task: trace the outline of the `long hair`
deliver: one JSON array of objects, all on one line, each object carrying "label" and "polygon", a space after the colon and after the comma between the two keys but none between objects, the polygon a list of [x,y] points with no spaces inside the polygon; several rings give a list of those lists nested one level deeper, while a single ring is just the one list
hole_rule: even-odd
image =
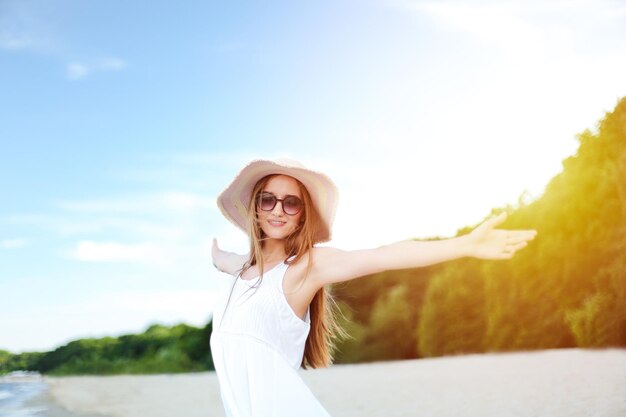
[{"label": "long hair", "polygon": [[[337,317],[340,312],[339,308],[329,288],[323,287],[317,291],[310,304],[310,330],[306,342],[301,367],[305,369],[309,367],[316,368],[329,366],[332,362],[337,339],[347,337],[347,333],[338,323]],[[308,260],[302,285],[309,274],[313,264],[312,253],[314,233],[321,223],[320,217],[305,186],[297,180],[304,205],[303,213],[298,226],[290,235],[285,238],[285,250],[288,258],[294,258],[286,262],[290,265],[299,261],[308,253]],[[280,174],[273,174],[263,178],[255,184],[248,207],[248,231],[250,238],[250,255],[240,274],[254,265],[258,265],[260,278],[258,286],[263,278],[264,265],[262,253],[263,242],[267,237],[259,225],[258,218],[257,198],[271,178]]]}]

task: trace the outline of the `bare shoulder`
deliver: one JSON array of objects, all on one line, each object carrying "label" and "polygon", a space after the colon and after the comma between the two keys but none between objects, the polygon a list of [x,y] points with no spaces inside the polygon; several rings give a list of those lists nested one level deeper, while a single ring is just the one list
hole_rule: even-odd
[{"label": "bare shoulder", "polygon": [[[326,276],[327,271],[329,270],[328,266],[333,264],[333,260],[343,251],[330,247],[313,247],[305,253],[295,262],[290,265],[286,277],[289,282],[293,282],[294,287],[302,280],[308,277],[307,282],[311,287],[310,289],[315,292],[320,288],[327,283],[322,277]],[[310,260],[311,262],[311,269],[307,276],[307,268]]]}]

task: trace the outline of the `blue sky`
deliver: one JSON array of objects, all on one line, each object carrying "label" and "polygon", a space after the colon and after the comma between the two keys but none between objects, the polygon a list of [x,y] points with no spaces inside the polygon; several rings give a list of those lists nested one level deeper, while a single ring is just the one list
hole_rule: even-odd
[{"label": "blue sky", "polygon": [[576,150],[575,135],[594,125],[626,92],[626,5],[612,1],[574,1],[485,2],[426,1],[187,2],[174,7],[171,2],[71,1],[47,2],[0,0],[0,194],[0,347],[14,351],[51,349],[72,339],[143,331],[151,322],[204,324],[210,317],[213,300],[226,281],[210,266],[210,241],[215,235],[228,250],[246,251],[246,237],[220,217],[214,199],[247,160],[263,157],[291,157],[331,175],[341,192],[332,245],[348,249],[378,245],[412,237],[453,236],[458,228],[481,222],[493,207],[516,203],[521,194],[538,198],[548,180],[561,170],[561,161]]}]

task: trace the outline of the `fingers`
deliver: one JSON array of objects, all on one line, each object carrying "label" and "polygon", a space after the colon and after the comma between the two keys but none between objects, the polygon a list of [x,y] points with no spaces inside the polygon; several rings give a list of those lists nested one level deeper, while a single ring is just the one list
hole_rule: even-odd
[{"label": "fingers", "polygon": [[493,226],[495,226],[501,223],[506,219],[507,215],[507,213],[505,212],[503,212],[489,220],[491,222]]},{"label": "fingers", "polygon": [[518,243],[513,246],[513,250],[515,251],[520,249],[526,246],[527,246],[527,242],[525,241]]},{"label": "fingers", "polygon": [[217,240],[216,238],[213,238],[212,243],[211,253],[213,258],[215,259],[216,255],[217,257],[218,255],[221,250],[218,245]]},{"label": "fingers", "polygon": [[513,245],[522,242],[530,241],[536,237],[537,233],[534,229],[529,231],[527,230],[525,231],[511,231],[507,232],[505,240],[506,244],[510,244]]},{"label": "fingers", "polygon": [[529,241],[533,240],[537,235],[537,230],[516,230],[514,231],[506,231],[504,237],[504,246],[500,255],[500,259],[511,259],[515,254],[518,250],[522,249],[527,246]]},{"label": "fingers", "polygon": [[535,230],[526,230],[522,231],[518,231],[517,233],[528,240],[533,239],[537,236],[537,231]]},{"label": "fingers", "polygon": [[502,256],[506,258],[510,258],[519,250],[527,246],[527,242],[526,241],[522,241],[515,244],[508,244],[504,247]]}]

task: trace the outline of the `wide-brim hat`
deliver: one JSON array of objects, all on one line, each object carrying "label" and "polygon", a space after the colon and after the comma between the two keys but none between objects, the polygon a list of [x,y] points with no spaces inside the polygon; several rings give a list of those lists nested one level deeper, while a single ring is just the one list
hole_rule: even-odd
[{"label": "wide-brim hat", "polygon": [[232,182],[217,198],[217,204],[222,213],[228,220],[247,233],[247,225],[248,207],[255,184],[267,175],[282,174],[295,178],[305,186],[312,200],[313,205],[321,221],[312,235],[314,242],[319,243],[331,240],[332,236],[332,226],[338,201],[338,190],[332,180],[324,174],[307,168],[300,163],[290,159],[279,159],[275,160],[253,160],[238,173]]}]

